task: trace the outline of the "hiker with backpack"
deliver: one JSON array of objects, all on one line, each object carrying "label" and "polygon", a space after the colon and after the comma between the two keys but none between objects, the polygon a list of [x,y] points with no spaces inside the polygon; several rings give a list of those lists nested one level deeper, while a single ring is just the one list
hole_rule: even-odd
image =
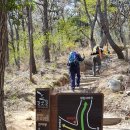
[{"label": "hiker with backpack", "polygon": [[70,81],[71,85],[71,88],[74,92],[75,86],[79,87],[80,85],[80,62],[82,62],[85,58],[85,56],[82,58],[80,54],[75,51],[71,51],[73,52],[70,52],[67,65],[69,66]]},{"label": "hiker with backpack", "polygon": [[91,53],[92,56],[93,54],[93,69],[92,67],[93,71],[93,75],[96,76],[96,73],[100,74],[101,65],[101,61],[103,52],[103,49],[98,46],[96,48],[96,52]]}]

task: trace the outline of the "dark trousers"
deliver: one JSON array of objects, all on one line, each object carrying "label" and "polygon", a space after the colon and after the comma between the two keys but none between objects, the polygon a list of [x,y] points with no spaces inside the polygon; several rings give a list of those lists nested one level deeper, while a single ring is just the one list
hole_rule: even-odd
[{"label": "dark trousers", "polygon": [[[93,74],[95,77],[96,73],[97,72],[98,72],[98,74],[101,68],[101,60],[99,56],[97,55],[98,56],[93,57]],[[98,68],[97,69],[97,67],[98,67]]]},{"label": "dark trousers", "polygon": [[74,90],[76,84],[76,86],[79,86],[80,84],[80,68],[78,67],[79,68],[74,68],[69,70],[70,76],[70,80],[71,86]]}]

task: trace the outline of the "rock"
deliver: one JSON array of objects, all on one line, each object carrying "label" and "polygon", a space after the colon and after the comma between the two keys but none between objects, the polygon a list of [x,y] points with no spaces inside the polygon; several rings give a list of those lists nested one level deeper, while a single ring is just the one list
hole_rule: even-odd
[{"label": "rock", "polygon": [[63,86],[69,82],[69,79],[65,76],[63,76],[59,78],[58,81],[59,81],[61,85],[59,86]]},{"label": "rock", "polygon": [[91,59],[86,60],[84,61],[85,63],[86,70],[91,70],[93,65],[93,63]]},{"label": "rock", "polygon": [[111,125],[115,125],[120,123],[122,119],[120,118],[103,118],[103,125],[106,126]]},{"label": "rock", "polygon": [[127,93],[126,94],[129,96],[130,96],[130,90],[125,92]]},{"label": "rock", "polygon": [[58,81],[53,81],[52,83],[53,85],[51,86],[61,86],[61,83]]},{"label": "rock", "polygon": [[115,74],[114,79],[119,80],[122,82],[124,79],[125,78],[121,75],[116,75]]},{"label": "rock", "polygon": [[110,81],[109,79],[108,85],[110,89],[114,92],[122,91],[121,90],[121,84],[120,80],[112,79]]},{"label": "rock", "polygon": [[80,63],[80,70],[81,72],[85,72],[86,71],[85,62],[84,61]]},{"label": "rock", "polygon": [[27,117],[26,120],[32,120],[32,117]]},{"label": "rock", "polygon": [[33,105],[29,107],[28,110],[33,111],[35,110],[35,106]]},{"label": "rock", "polygon": [[80,70],[81,72],[85,72],[87,70],[91,70],[92,68],[92,60],[88,59],[89,60],[84,60],[84,61],[80,63]]},{"label": "rock", "polygon": [[5,81],[6,84],[10,84],[12,81],[13,80],[9,80]]},{"label": "rock", "polygon": [[42,70],[40,73],[41,76],[45,75],[45,71]]},{"label": "rock", "polygon": [[130,116],[126,116],[125,119],[125,120],[129,120],[130,118]]},{"label": "rock", "polygon": [[124,92],[122,91],[120,91],[120,94],[124,94]]}]

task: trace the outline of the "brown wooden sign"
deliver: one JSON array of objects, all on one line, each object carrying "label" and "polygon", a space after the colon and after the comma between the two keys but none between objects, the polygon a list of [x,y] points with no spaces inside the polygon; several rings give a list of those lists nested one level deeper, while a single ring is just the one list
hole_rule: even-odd
[{"label": "brown wooden sign", "polygon": [[50,93],[49,89],[43,88],[37,88],[36,91],[36,130],[51,130],[49,129],[50,115]]},{"label": "brown wooden sign", "polygon": [[74,93],[70,94],[59,94],[57,98],[57,105],[58,109],[57,120],[57,130],[103,130],[103,104],[104,98],[103,94],[77,94]]},{"label": "brown wooden sign", "polygon": [[103,94],[99,93],[96,94],[92,93],[87,94],[85,93],[70,93],[54,94],[50,93],[49,89],[45,89],[43,88],[41,89],[36,89],[36,130],[103,130],[103,108],[104,98]]}]

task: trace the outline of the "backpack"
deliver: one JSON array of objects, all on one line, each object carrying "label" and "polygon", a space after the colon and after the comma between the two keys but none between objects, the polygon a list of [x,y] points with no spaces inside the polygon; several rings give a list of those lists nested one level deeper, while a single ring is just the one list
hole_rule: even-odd
[{"label": "backpack", "polygon": [[69,64],[78,63],[77,54],[74,50],[73,52],[70,52],[69,57]]}]

